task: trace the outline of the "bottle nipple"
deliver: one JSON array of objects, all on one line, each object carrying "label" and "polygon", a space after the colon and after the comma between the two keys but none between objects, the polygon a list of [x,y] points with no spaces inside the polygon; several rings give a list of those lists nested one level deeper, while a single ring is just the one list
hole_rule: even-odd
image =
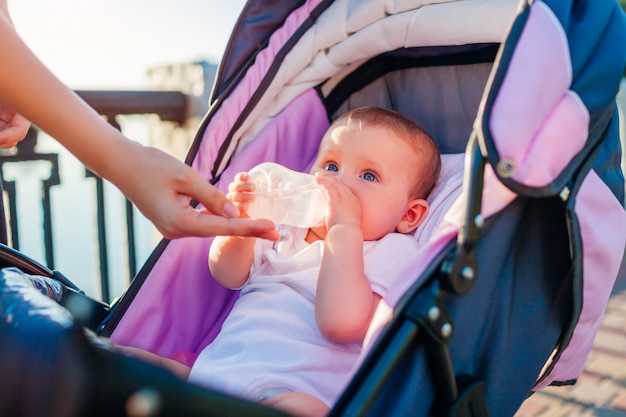
[{"label": "bottle nipple", "polygon": [[317,184],[313,175],[297,172],[275,163],[261,163],[249,171],[249,181],[255,185],[254,195],[255,199],[248,209],[248,214],[255,218],[266,218],[271,220],[275,223],[305,228],[315,226],[323,221],[326,213],[327,199],[324,188]]}]

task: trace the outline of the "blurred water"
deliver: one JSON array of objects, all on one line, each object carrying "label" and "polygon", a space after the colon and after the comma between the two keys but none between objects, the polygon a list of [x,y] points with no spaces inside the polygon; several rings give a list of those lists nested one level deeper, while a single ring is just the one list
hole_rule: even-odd
[{"label": "blurred water", "polygon": [[[54,245],[55,269],[61,272],[89,295],[100,298],[99,264],[97,240],[96,195],[95,179],[85,177],[85,168],[76,158],[45,134],[40,133],[37,148],[38,153],[59,153],[59,163],[61,184],[51,188],[52,222]],[[20,251],[41,263],[46,265],[43,242],[43,214],[41,204],[41,181],[50,176],[50,163],[42,162],[6,164],[4,168],[5,180],[16,180]],[[118,296],[127,288],[130,279],[127,269],[127,252],[125,199],[115,187],[105,181],[106,221],[110,294],[112,298]],[[159,237],[152,225],[135,209],[135,227],[137,270],[143,265]],[[148,144],[148,131],[143,116],[128,116],[119,119],[123,132],[132,139],[144,144]]]}]

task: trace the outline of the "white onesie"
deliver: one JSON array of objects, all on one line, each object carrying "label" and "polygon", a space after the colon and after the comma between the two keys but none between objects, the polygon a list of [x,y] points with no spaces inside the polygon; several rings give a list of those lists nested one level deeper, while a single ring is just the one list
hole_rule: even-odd
[{"label": "white onesie", "polygon": [[[240,295],[216,339],[200,353],[191,370],[189,381],[210,388],[252,400],[259,400],[276,393],[292,391],[307,393],[319,398],[331,408],[350,379],[361,349],[361,344],[343,344],[331,342],[322,335],[316,325],[314,307],[316,287],[324,245],[324,240],[308,244],[305,239],[308,229],[285,227],[281,229],[282,240],[276,243],[258,238],[249,280],[241,289]],[[398,271],[404,271],[402,264],[413,257],[417,251],[417,243],[409,236],[393,232],[378,241],[364,242],[365,273],[371,283],[373,291],[384,297],[387,290],[397,277]]]}]

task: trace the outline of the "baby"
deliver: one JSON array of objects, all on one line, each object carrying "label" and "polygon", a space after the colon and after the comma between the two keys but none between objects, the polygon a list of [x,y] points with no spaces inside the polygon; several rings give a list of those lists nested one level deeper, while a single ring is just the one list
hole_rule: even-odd
[{"label": "baby", "polygon": [[[396,112],[374,107],[364,107],[350,111],[332,123],[322,140],[311,172],[325,189],[329,201],[325,221],[308,229],[280,226],[280,241],[230,236],[216,237],[209,252],[209,267],[214,278],[225,287],[241,290],[240,295],[216,339],[202,351],[191,369],[175,362],[173,370],[191,382],[269,405],[298,416],[322,416],[327,414],[351,378],[370,322],[379,302],[402,269],[401,265],[418,251],[415,240],[409,235],[421,224],[428,212],[426,198],[438,179],[441,163],[438,148],[429,135],[411,120]],[[242,217],[247,217],[247,210],[254,199],[254,185],[248,181],[248,173],[239,173],[229,187],[228,197],[239,209]],[[160,359],[165,366],[170,360]]]}]

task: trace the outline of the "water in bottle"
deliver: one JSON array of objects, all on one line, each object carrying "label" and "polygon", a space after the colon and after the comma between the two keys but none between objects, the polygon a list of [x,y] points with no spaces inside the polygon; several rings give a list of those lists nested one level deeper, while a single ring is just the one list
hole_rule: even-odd
[{"label": "water in bottle", "polygon": [[254,218],[266,218],[271,220],[275,223],[305,228],[311,227],[322,222],[325,218],[327,203],[326,193],[322,186],[317,184],[313,175],[297,172],[275,163],[262,163],[249,171],[249,181],[255,185],[255,201],[249,206],[248,214]]}]

